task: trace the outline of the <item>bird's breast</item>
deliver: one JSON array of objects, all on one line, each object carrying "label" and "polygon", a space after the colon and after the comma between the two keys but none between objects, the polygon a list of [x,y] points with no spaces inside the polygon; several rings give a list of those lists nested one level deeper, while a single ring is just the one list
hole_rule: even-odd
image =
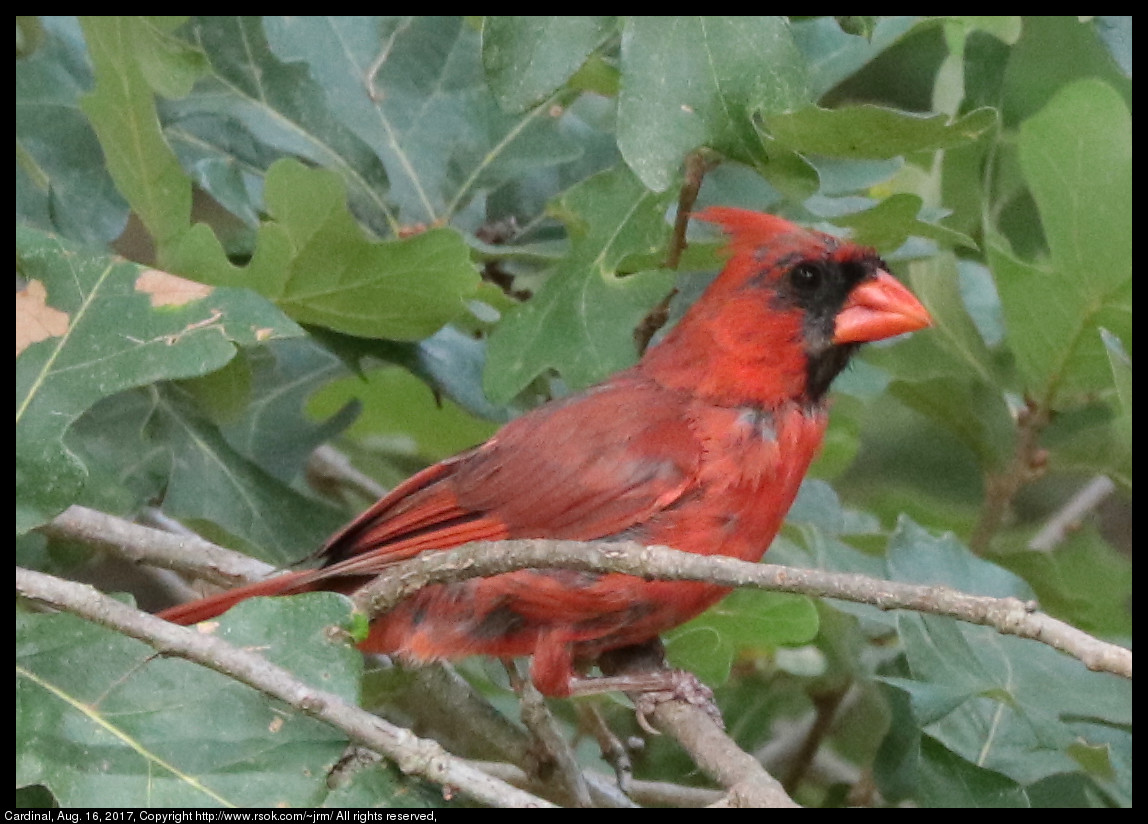
[{"label": "bird's breast", "polygon": [[760,559],[779,529],[797,493],[802,479],[823,440],[827,419],[823,409],[810,410],[798,404],[786,404],[774,409],[750,407],[706,407],[695,412],[696,430],[704,446],[693,488],[650,526],[649,543],[662,543],[699,554],[720,554],[755,561]]}]

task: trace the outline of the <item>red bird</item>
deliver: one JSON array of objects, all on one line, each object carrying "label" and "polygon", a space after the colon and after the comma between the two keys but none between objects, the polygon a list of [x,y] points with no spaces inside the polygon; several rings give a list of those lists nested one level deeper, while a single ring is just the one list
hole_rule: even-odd
[{"label": "red bird", "polygon": [[[660,344],[649,349],[637,365],[583,391],[541,407],[512,421],[482,445],[423,470],[389,493],[325,544],[321,569],[296,571],[165,611],[160,616],[183,625],[209,619],[248,597],[325,590],[352,592],[399,560],[477,540],[519,539],[626,540],[758,562],[774,538],[823,439],[827,423],[826,390],[860,343],[925,328],[932,320],[914,296],[887,273],[875,251],[770,215],[729,208],[709,208],[696,217],[721,225],[730,237],[727,266]],[[575,662],[591,661],[606,651],[644,643],[699,614],[727,594],[728,589],[703,582],[649,581],[627,575],[532,569],[424,588],[373,622],[361,649],[392,654],[417,663],[482,654],[505,658],[532,655],[531,678],[541,693],[557,697],[620,686],[618,680],[576,675]]]}]

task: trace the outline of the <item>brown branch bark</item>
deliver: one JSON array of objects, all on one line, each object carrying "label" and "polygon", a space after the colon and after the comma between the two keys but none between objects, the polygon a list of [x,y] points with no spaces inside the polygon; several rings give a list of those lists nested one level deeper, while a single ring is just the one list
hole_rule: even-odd
[{"label": "brown branch bark", "polygon": [[976,524],[969,538],[969,549],[978,555],[984,555],[992,540],[1003,524],[1020,489],[1044,473],[1047,467],[1048,453],[1039,444],[1040,436],[1051,420],[1051,412],[1048,406],[1030,401],[1017,419],[1017,437],[1013,455],[1009,462],[1000,472],[986,475],[984,501]]}]

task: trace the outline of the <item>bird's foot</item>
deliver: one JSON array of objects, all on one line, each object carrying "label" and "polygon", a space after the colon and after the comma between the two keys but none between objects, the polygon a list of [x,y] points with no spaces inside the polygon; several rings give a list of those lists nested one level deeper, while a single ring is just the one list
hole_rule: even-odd
[{"label": "bird's foot", "polygon": [[715,703],[712,690],[701,682],[692,672],[676,669],[660,669],[646,672],[630,672],[623,674],[595,677],[578,677],[571,680],[569,695],[574,696],[620,691],[630,694],[634,701],[639,725],[652,734],[659,734],[648,720],[659,704],[671,701],[681,701],[703,709],[720,728],[724,729],[724,721]]},{"label": "bird's foot", "polygon": [[667,688],[642,692],[635,697],[635,705],[637,721],[645,730],[654,734],[660,734],[649,724],[649,719],[660,704],[672,701],[680,701],[704,710],[720,729],[725,729],[724,720],[716,705],[712,690],[704,684],[691,672],[675,669],[662,671],[667,681]]}]

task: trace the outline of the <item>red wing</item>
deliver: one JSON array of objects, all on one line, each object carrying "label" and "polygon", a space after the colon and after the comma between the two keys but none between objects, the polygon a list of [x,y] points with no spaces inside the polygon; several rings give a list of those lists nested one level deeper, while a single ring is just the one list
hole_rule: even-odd
[{"label": "red wing", "polygon": [[484,445],[422,471],[392,491],[331,540],[323,550],[329,564],[317,577],[376,574],[388,565],[430,549],[445,549],[478,539],[543,538],[590,540],[613,535],[642,522],[677,499],[693,484],[702,452],[678,394],[628,373],[602,385],[524,416],[507,425]]}]

